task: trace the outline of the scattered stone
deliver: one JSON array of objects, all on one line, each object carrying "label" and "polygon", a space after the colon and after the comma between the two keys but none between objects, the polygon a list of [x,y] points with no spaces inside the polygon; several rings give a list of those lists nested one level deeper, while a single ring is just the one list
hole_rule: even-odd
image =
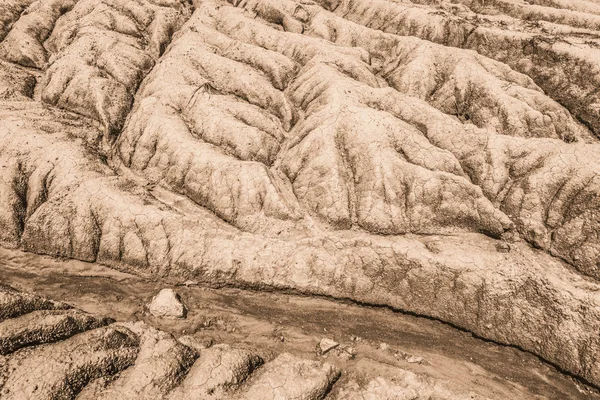
[{"label": "scattered stone", "polygon": [[357,342],[361,342],[362,340],[362,338],[360,336],[352,335],[350,337],[351,342],[352,341]]},{"label": "scattered stone", "polygon": [[188,280],[184,282],[183,285],[187,287],[196,286],[198,286],[198,282],[193,280]]},{"label": "scattered stone", "polygon": [[496,250],[501,253],[506,253],[510,252],[511,248],[509,244],[505,242],[500,242],[496,244]]},{"label": "scattered stone", "polygon": [[173,289],[163,289],[154,297],[149,305],[149,311],[153,316],[161,318],[185,318],[186,314],[186,308],[182,303],[178,294]]},{"label": "scattered stone", "polygon": [[356,349],[354,347],[348,346],[338,347],[338,356],[343,359],[350,360],[354,359],[356,357],[357,353]]},{"label": "scattered stone", "polygon": [[339,343],[338,343],[331,339],[326,338],[322,338],[317,347],[317,351],[319,355],[324,355],[331,350],[339,346]]},{"label": "scattered stone", "polygon": [[402,351],[394,351],[394,356],[397,360],[402,361],[409,363],[415,363],[429,365],[429,364],[423,357],[410,354],[406,353]]},{"label": "scattered stone", "polygon": [[237,328],[229,325],[226,325],[225,330],[226,332],[231,333],[235,333],[236,329]]},{"label": "scattered stone", "polygon": [[274,329],[271,334],[272,339],[279,342],[285,342],[286,339],[283,331],[281,330],[284,329],[280,326],[275,328]]},{"label": "scattered stone", "polygon": [[411,355],[406,360],[406,362],[411,363],[416,363],[420,364],[423,363],[424,360],[423,357]]},{"label": "scattered stone", "polygon": [[382,351],[389,351],[389,345],[386,343],[382,343],[379,345],[379,349]]}]

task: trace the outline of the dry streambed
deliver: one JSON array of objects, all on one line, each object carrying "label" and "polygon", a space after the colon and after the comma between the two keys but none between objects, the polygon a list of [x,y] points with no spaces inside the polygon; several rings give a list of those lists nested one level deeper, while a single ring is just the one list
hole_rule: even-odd
[{"label": "dry streambed", "polygon": [[[124,357],[110,363],[115,369],[109,371],[98,366],[96,378],[79,387],[55,385],[69,373],[91,356],[93,349],[82,349],[81,354],[69,355],[74,360],[53,376],[53,387],[79,394],[77,398],[109,398],[114,391],[132,396],[164,396],[168,398],[189,398],[190,393],[202,394],[221,379],[228,379],[220,396],[249,396],[263,385],[270,372],[302,363],[309,372],[282,382],[289,399],[294,390],[313,392],[305,398],[347,399],[352,394],[360,393],[382,399],[413,395],[423,398],[434,393],[443,398],[453,399],[472,395],[476,398],[502,399],[511,398],[529,399],[600,398],[595,390],[559,372],[532,355],[519,350],[483,341],[440,322],[390,311],[315,298],[231,289],[209,290],[195,286],[173,285],[188,310],[185,319],[154,318],[146,306],[163,285],[114,271],[101,266],[73,261],[60,261],[15,251],[1,251],[0,262],[3,267],[2,283],[62,302],[38,302],[36,296],[26,297],[33,306],[0,323],[0,350],[5,349],[4,365],[28,365],[47,352],[67,351],[70,341],[96,336],[97,329],[114,329],[110,335],[127,334],[112,344],[118,348],[107,353],[106,345],[100,344],[105,357]],[[183,346],[195,348],[199,355],[195,355]],[[45,351],[43,343],[56,342]],[[110,315],[117,321],[102,318],[98,315]],[[147,381],[141,382],[135,375],[146,376]],[[6,309],[4,287],[2,311]],[[24,343],[26,337],[38,339]],[[74,307],[64,310],[66,302]],[[68,317],[72,322],[63,324]]]}]

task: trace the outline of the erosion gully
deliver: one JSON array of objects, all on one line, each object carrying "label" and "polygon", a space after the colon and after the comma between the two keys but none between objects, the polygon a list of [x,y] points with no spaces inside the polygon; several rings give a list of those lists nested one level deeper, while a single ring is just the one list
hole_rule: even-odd
[{"label": "erosion gully", "polygon": [[123,273],[100,265],[71,260],[60,260],[15,250],[0,249],[0,283],[69,303],[88,312],[106,315],[118,320],[142,320],[179,336],[192,334],[202,339],[228,343],[247,343],[257,347],[266,357],[286,351],[310,358],[316,358],[315,347],[321,338],[332,338],[341,343],[355,347],[357,356],[350,360],[329,354],[326,361],[338,365],[343,372],[341,379],[355,379],[366,374],[376,374],[397,367],[459,384],[489,398],[548,399],[600,399],[600,391],[559,371],[530,353],[482,340],[441,322],[381,308],[367,307],[335,300],[279,293],[250,291],[230,288],[212,289],[191,285],[174,287],[190,310],[185,320],[160,320],[149,315],[144,307],[158,290],[171,285]]}]

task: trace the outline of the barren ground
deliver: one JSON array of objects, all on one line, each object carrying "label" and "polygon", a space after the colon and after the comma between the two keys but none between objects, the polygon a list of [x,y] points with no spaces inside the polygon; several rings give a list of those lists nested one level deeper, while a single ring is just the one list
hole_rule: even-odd
[{"label": "barren ground", "polygon": [[[4,0],[0,4],[0,248],[0,278],[9,285],[0,287],[0,397],[10,399],[120,399],[267,398],[281,399],[474,398],[593,398],[600,382],[600,2],[592,0]],[[146,304],[165,287],[173,285],[188,305],[189,317],[176,323],[144,315]],[[322,343],[327,358],[314,355],[314,344],[331,336],[340,344]],[[178,310],[176,295],[167,291],[166,298]],[[200,336],[218,335],[212,347]],[[351,334],[364,339],[347,343]]]},{"label": "barren ground", "polygon": [[[59,260],[4,249],[0,254],[0,261],[5,268],[1,283],[66,302],[91,313],[113,316],[117,321],[143,320],[178,337],[191,334],[204,340],[237,345],[244,343],[256,348],[262,356],[268,358],[286,351],[308,359],[324,360],[336,364],[343,372],[343,377],[337,383],[335,389],[353,379],[366,380],[370,377],[394,375],[395,368],[401,368],[470,389],[479,395],[493,399],[600,399],[600,393],[588,385],[562,373],[530,353],[482,340],[439,321],[409,315],[387,309],[370,307],[328,299],[260,291],[252,291],[227,288],[213,289],[173,285],[191,311],[185,320],[167,320],[152,317],[144,308],[153,295],[166,285],[95,265],[74,261]],[[324,357],[316,354],[315,347],[322,338],[331,338],[356,348],[357,354],[353,360],[346,360],[334,354]],[[422,363],[408,363],[405,355],[424,358]],[[389,350],[380,350],[381,343],[389,344]],[[335,399],[335,390],[329,395]]]}]

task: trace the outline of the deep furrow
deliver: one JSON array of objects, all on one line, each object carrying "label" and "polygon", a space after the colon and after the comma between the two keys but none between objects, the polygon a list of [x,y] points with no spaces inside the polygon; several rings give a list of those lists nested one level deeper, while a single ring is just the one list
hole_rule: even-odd
[{"label": "deep furrow", "polygon": [[[599,386],[600,382],[597,309],[600,211],[599,146],[571,115],[596,129],[597,65],[593,51],[582,53],[566,40],[545,40],[566,31],[564,26],[543,37],[541,28],[500,15],[485,21],[457,5],[436,9],[399,2],[348,0],[318,5],[290,0],[200,1],[194,6],[173,0],[81,0],[66,13],[52,7],[34,38],[48,53],[13,60],[39,69],[50,63],[38,85],[42,101],[32,101],[35,75],[0,61],[0,228],[2,244],[44,254],[100,263],[155,279],[196,280],[202,284],[293,291],[386,306],[446,321],[490,340],[521,347]],[[98,379],[89,395],[163,397],[181,382],[188,388],[196,386],[183,378],[198,357],[170,337],[157,334],[169,354],[149,353],[134,361],[140,335],[109,327],[123,344],[112,352],[96,351],[93,363],[55,360],[59,372],[49,386],[39,387],[44,396],[74,396],[91,378]],[[221,376],[203,389],[227,392],[232,380],[246,381],[236,396],[254,398],[270,391],[273,396],[323,398],[338,375],[326,366],[291,360],[274,373],[268,363],[252,375],[249,355],[239,377]],[[30,380],[43,379],[27,362],[47,357],[52,345],[28,348],[51,338],[43,327],[19,334],[26,349],[9,343],[10,362]],[[311,371],[298,392],[280,383],[307,367]],[[5,384],[6,396],[17,396],[23,382],[13,376]],[[24,15],[13,31],[20,38],[28,22]],[[425,244],[434,235],[441,237],[439,248]],[[375,384],[360,382],[359,389],[368,394]],[[576,271],[548,254],[565,259]],[[167,194],[153,197],[155,187]],[[81,376],[91,364],[93,374]],[[64,342],[76,343],[79,333]],[[114,360],[119,371],[107,367]]]}]

